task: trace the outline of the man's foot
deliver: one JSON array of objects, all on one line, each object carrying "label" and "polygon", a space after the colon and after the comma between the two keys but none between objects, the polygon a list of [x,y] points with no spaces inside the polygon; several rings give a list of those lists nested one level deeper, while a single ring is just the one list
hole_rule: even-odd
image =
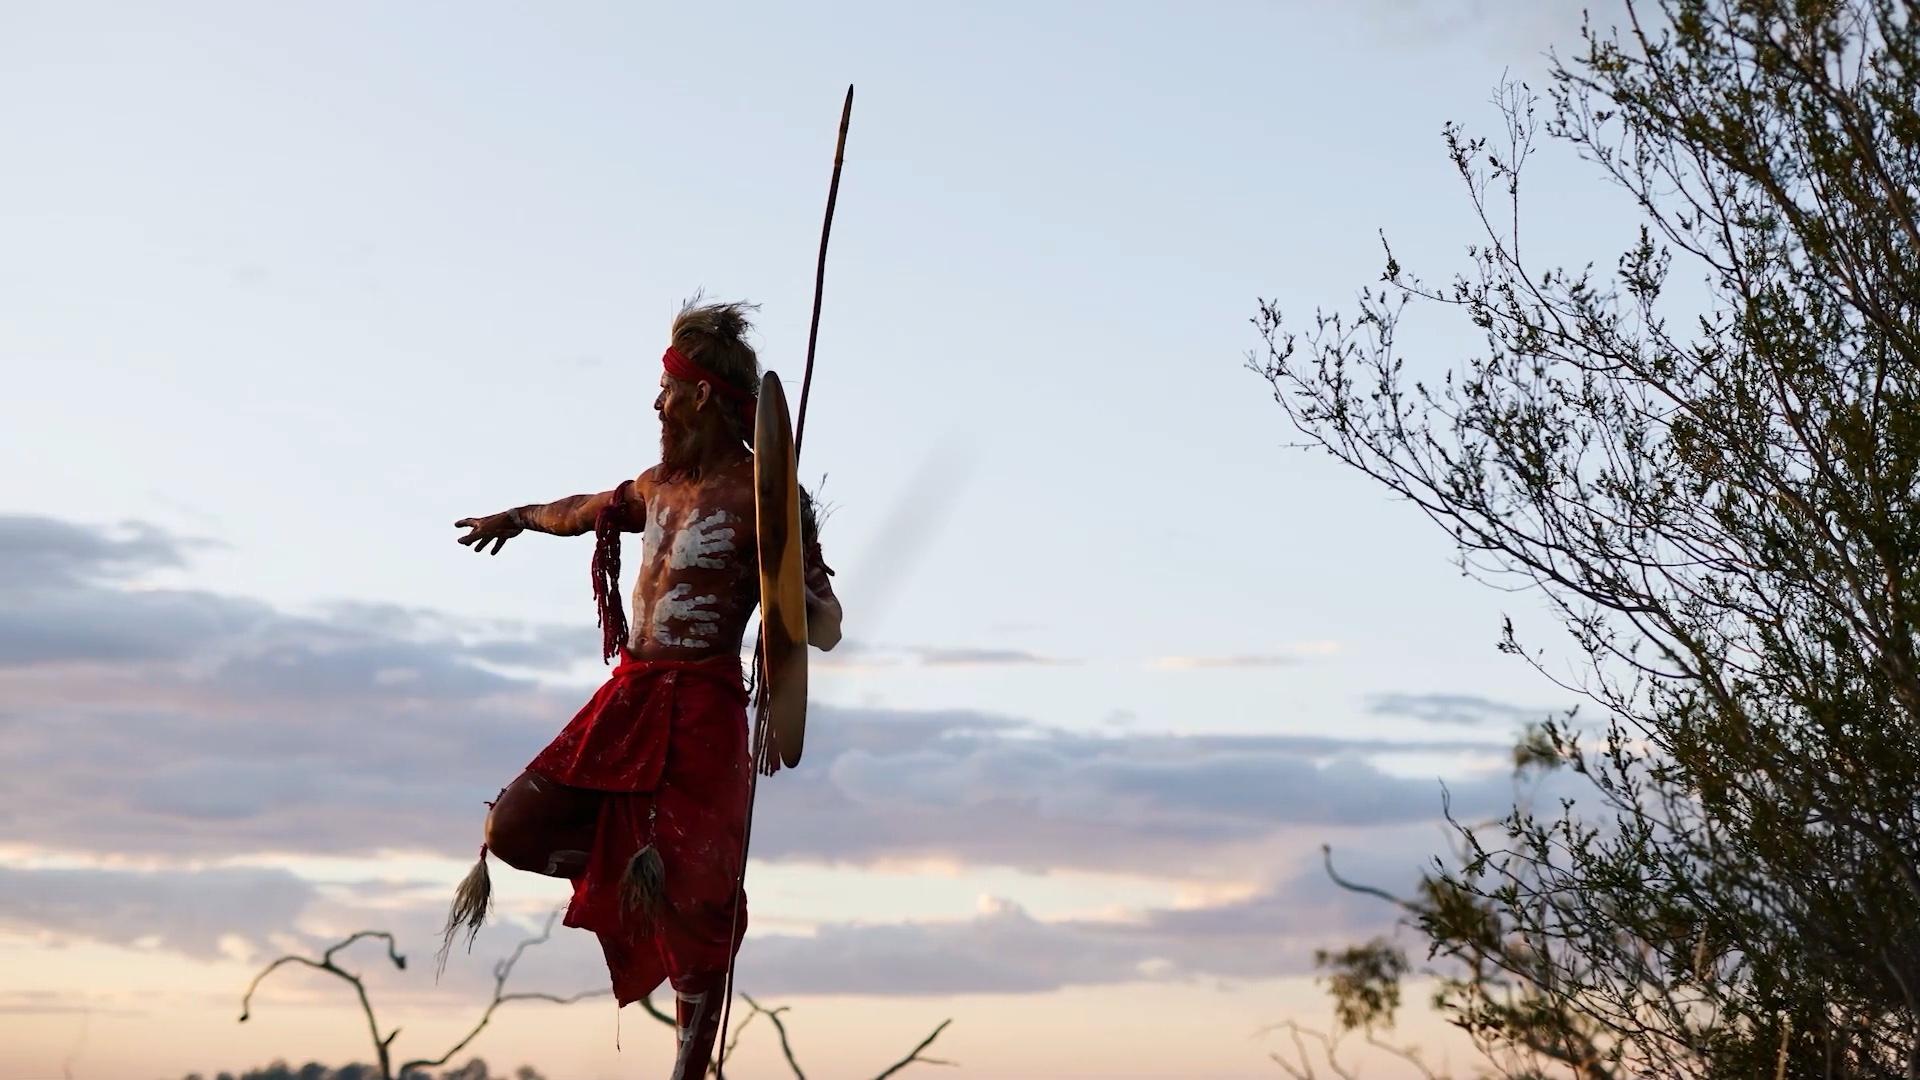
[{"label": "man's foot", "polygon": [[554,851],[549,855],[548,863],[543,872],[547,876],[572,880],[585,875],[589,859],[589,852],[563,849]]}]

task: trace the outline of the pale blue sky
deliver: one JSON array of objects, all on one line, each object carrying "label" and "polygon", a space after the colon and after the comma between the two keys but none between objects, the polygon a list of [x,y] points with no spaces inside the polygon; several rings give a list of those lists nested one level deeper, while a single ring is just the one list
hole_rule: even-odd
[{"label": "pale blue sky", "polygon": [[[1537,605],[1459,579],[1438,530],[1361,477],[1305,452],[1245,360],[1259,297],[1276,298],[1299,325],[1377,278],[1383,229],[1413,269],[1444,278],[1477,235],[1437,133],[1448,119],[1492,131],[1488,94],[1504,68],[1534,78],[1546,43],[1577,25],[1577,4],[1504,2],[896,4],[38,4],[0,2],[0,511],[96,526],[137,519],[212,544],[143,579],[317,614],[336,602],[401,604],[479,628],[499,621],[591,631],[587,541],[528,537],[485,559],[454,545],[454,518],[609,486],[653,462],[656,362],[672,311],[695,290],[758,302],[761,358],[797,386],[835,121],[846,83],[858,89],[834,239],[804,473],[829,475],[826,547],[848,606],[848,634],[876,663],[821,670],[823,705],[985,711],[1065,732],[1330,736],[1480,742],[1507,738],[1519,713],[1453,726],[1408,715],[1433,695],[1475,695],[1507,706],[1556,707],[1565,699],[1492,646],[1503,610],[1544,629]],[[1540,253],[1608,265],[1634,220],[1593,176],[1555,150],[1534,169],[1530,241]],[[1476,344],[1470,326],[1426,321],[1413,360],[1436,371]],[[1429,780],[1472,763],[1428,748],[1375,757],[1380,769]],[[929,666],[939,653],[968,650],[1061,662]],[[800,875],[792,919],[816,917],[821,885]],[[1272,664],[1193,666],[1238,656]]]},{"label": "pale blue sky", "polygon": [[[195,580],[280,602],[367,598],[495,617],[577,621],[586,615],[582,544],[533,539],[482,565],[451,544],[453,517],[609,485],[651,461],[657,344],[676,302],[696,289],[760,301],[764,360],[797,378],[835,110],[844,80],[860,88],[830,276],[807,468],[840,507],[828,536],[860,641],[931,647],[992,647],[1130,666],[1152,656],[1264,653],[1328,639],[1363,651],[1382,690],[1466,690],[1510,667],[1489,652],[1496,598],[1451,579],[1436,534],[1359,478],[1280,446],[1292,435],[1241,360],[1258,296],[1276,297],[1303,319],[1317,303],[1340,304],[1378,272],[1378,228],[1415,256],[1453,261],[1469,221],[1435,134],[1444,119],[1475,118],[1503,63],[1529,60],[1500,25],[1515,9],[1418,41],[1411,29],[1449,24],[1414,4],[1203,4],[1175,18],[1148,4],[794,8],[466,5],[8,7],[0,92],[11,167],[0,180],[0,343],[13,380],[0,445],[9,458],[58,465],[9,471],[0,494],[8,506],[96,521],[138,516],[227,544],[196,563]],[[1261,692],[1300,693],[1298,671],[1241,679],[1099,677],[1160,726],[1237,724]],[[940,529],[890,596],[865,597],[862,584],[895,573],[876,537],[918,476],[962,479],[952,500],[926,499]],[[1064,669],[957,691],[1001,707],[1057,699],[1079,720],[1123,705],[1081,702],[1088,672]],[[866,599],[885,600],[883,625],[861,625]],[[1613,237],[1568,225],[1587,250]],[[1221,704],[1174,715],[1191,693]]]}]

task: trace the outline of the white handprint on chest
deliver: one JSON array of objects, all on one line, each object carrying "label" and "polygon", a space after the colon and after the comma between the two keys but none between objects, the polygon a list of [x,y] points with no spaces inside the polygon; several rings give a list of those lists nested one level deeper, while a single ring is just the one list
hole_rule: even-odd
[{"label": "white handprint on chest", "polygon": [[[695,569],[724,570],[734,562],[737,515],[721,509],[706,513],[697,507],[680,513],[668,506],[657,506],[648,513],[644,530],[642,558],[646,567],[663,568],[669,571]],[[709,648],[721,625],[717,593],[695,594],[693,584],[679,581],[653,599],[648,620],[648,632],[654,642],[667,647]],[[639,591],[647,587],[644,580],[636,585],[636,607],[640,601]],[[671,526],[677,516],[686,522],[678,530]]]},{"label": "white handprint on chest", "polygon": [[669,566],[674,569],[694,567],[720,569],[729,565],[726,557],[736,549],[733,540],[737,532],[729,526],[737,519],[725,510],[716,510],[702,518],[697,508],[689,516],[688,524],[675,533],[669,554]]},{"label": "white handprint on chest", "polygon": [[697,508],[687,514],[687,524],[668,535],[672,509],[662,505],[649,514],[643,536],[643,562],[652,566],[664,547],[670,569],[704,568],[725,569],[729,563],[727,557],[736,550],[735,539],[737,532],[732,526],[739,518],[723,509],[704,514]]},{"label": "white handprint on chest", "polygon": [[[692,586],[682,581],[655,601],[650,626],[654,641],[663,646],[686,648],[705,648],[713,644],[711,640],[696,635],[717,633],[721,619],[714,607],[718,598],[715,594],[692,595]],[[676,622],[681,632],[676,632]]]}]

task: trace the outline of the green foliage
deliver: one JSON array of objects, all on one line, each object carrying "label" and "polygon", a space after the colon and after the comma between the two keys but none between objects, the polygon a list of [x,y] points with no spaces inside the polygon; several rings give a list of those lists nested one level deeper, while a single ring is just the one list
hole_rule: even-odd
[{"label": "green foliage", "polygon": [[1341,1030],[1370,1030],[1376,1028],[1391,1028],[1401,1000],[1400,979],[1409,970],[1405,953],[1382,938],[1337,952],[1316,950],[1315,964],[1331,972],[1323,978],[1335,1003],[1336,1019]]},{"label": "green foliage", "polygon": [[[1445,141],[1486,231],[1467,272],[1436,288],[1394,260],[1352,314],[1320,314],[1303,340],[1285,331],[1278,309],[1262,305],[1268,355],[1258,365],[1292,420],[1329,452],[1411,500],[1455,538],[1464,570],[1546,599],[1571,634],[1587,673],[1569,686],[1599,706],[1607,730],[1592,736],[1555,721],[1530,732],[1515,754],[1518,770],[1563,767],[1591,784],[1582,800],[1539,811],[1524,805],[1493,826],[1456,824],[1461,853],[1405,904],[1433,959],[1441,1006],[1510,1076],[1550,1069],[1583,1077],[1909,1077],[1920,1066],[1920,514],[1920,19],[1895,0],[1666,0],[1632,4],[1624,32],[1587,31],[1579,55],[1554,67],[1543,126],[1530,89],[1503,87],[1504,136],[1497,144],[1448,126]],[[1520,174],[1542,128],[1633,196],[1646,221],[1608,273],[1531,266],[1520,256]],[[1411,304],[1448,305],[1483,331],[1485,347],[1435,385],[1406,376],[1397,330]],[[1675,262],[1704,276],[1707,310],[1672,319],[1665,296]],[[1503,648],[1548,672],[1508,625]]]}]

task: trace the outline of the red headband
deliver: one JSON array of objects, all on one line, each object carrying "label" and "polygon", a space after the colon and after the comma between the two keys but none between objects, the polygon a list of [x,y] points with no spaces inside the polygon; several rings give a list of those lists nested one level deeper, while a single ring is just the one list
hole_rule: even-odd
[{"label": "red headband", "polygon": [[663,353],[662,362],[666,374],[678,380],[689,382],[706,382],[722,395],[734,401],[740,409],[740,416],[745,425],[750,437],[755,425],[756,398],[720,378],[670,346]]}]

